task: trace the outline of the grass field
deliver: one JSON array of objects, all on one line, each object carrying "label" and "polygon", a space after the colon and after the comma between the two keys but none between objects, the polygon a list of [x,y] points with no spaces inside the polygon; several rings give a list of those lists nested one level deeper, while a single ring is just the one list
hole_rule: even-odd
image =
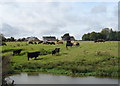
[{"label": "grass field", "polygon": [[[0,47],[2,47],[2,53],[3,59],[6,55],[6,57],[10,57],[10,65],[8,73],[11,74],[22,72],[43,72],[55,74],[60,74],[72,76],[95,76],[114,77],[118,77],[118,73],[119,69],[118,68],[118,64],[120,64],[118,61],[120,58],[118,55],[119,51],[118,53],[118,41],[108,41],[104,43],[95,43],[92,41],[79,41],[80,45],[79,47],[75,46],[71,47],[67,50],[65,46],[65,42],[64,44],[56,45],[47,45],[41,44],[33,45],[29,44],[28,46],[27,42],[7,42],[7,46],[1,46]],[[44,55],[40,55],[37,59],[38,60],[30,59],[28,62],[27,56],[27,52],[32,52],[35,51],[39,51]],[[60,54],[58,55],[51,55],[51,51],[57,47],[61,48]],[[21,54],[16,56],[12,56],[12,51],[15,49],[24,49],[21,53]]]}]

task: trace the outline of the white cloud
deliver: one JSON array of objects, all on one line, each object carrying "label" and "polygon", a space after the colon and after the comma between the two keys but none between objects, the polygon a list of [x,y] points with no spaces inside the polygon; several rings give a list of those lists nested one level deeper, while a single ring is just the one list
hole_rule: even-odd
[{"label": "white cloud", "polygon": [[[90,8],[85,4],[81,4],[79,1],[79,4],[73,3],[74,2],[69,3],[65,2],[42,2],[31,2],[27,3],[23,2],[14,2],[1,3],[0,6],[0,19],[3,21],[0,21],[0,26],[2,26],[3,32],[4,35],[5,33],[5,36],[14,36],[18,38],[18,37],[27,36],[36,36],[40,38],[41,37],[44,35],[56,35],[58,38],[66,32],[70,32],[71,35],[75,35],[75,36],[78,40],[83,34],[94,30],[97,31],[101,31],[99,30],[105,27],[111,27],[114,29],[118,28],[117,27],[117,18],[114,14],[114,16],[110,16],[115,13],[108,10],[106,9],[109,8],[113,8],[113,6],[99,5],[98,6],[96,2],[96,5]],[[85,5],[87,6],[83,8],[81,5]],[[89,8],[88,10],[86,9]],[[86,10],[88,11],[83,11]],[[11,32],[10,30],[11,28]]]},{"label": "white cloud", "polygon": [[96,6],[92,9],[92,13],[106,13],[107,11],[107,6],[105,5],[99,5],[97,6]]}]

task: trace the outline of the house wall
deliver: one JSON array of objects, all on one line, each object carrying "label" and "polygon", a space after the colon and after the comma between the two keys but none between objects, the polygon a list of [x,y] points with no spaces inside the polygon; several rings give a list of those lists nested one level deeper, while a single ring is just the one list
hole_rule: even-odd
[{"label": "house wall", "polygon": [[44,41],[56,41],[56,38],[43,38]]}]

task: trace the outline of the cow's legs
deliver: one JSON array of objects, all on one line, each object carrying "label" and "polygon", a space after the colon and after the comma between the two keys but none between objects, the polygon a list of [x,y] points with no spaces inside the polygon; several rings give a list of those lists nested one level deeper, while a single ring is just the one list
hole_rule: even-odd
[{"label": "cow's legs", "polygon": [[36,60],[37,57],[36,56],[34,60]]},{"label": "cow's legs", "polygon": [[68,49],[68,46],[66,44],[66,49]]}]

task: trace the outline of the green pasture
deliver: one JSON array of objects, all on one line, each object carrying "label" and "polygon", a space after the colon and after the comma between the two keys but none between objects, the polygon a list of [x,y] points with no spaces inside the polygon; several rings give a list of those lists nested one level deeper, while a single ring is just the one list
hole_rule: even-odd
[{"label": "green pasture", "polygon": [[[80,45],[79,47],[75,46],[71,47],[68,48],[68,50],[66,49],[65,44],[54,45],[36,44],[27,44],[27,42],[6,42],[7,46],[1,46],[0,47],[2,47],[2,54],[3,58],[6,57],[10,57],[10,65],[8,73],[11,74],[22,72],[43,72],[55,74],[60,74],[74,76],[97,76],[114,77],[118,77],[118,70],[119,72],[118,66],[120,58],[118,55],[119,51],[118,53],[118,41],[107,41],[104,43],[95,43],[92,41],[79,41]],[[30,59],[28,62],[27,56],[27,52],[33,52],[35,51],[39,51],[44,55],[40,55],[37,59],[38,60]],[[20,55],[12,56],[12,53],[14,49],[23,49],[23,50]],[[55,49],[55,48],[59,48],[61,49],[59,54],[55,55],[51,55],[51,51]]]}]

